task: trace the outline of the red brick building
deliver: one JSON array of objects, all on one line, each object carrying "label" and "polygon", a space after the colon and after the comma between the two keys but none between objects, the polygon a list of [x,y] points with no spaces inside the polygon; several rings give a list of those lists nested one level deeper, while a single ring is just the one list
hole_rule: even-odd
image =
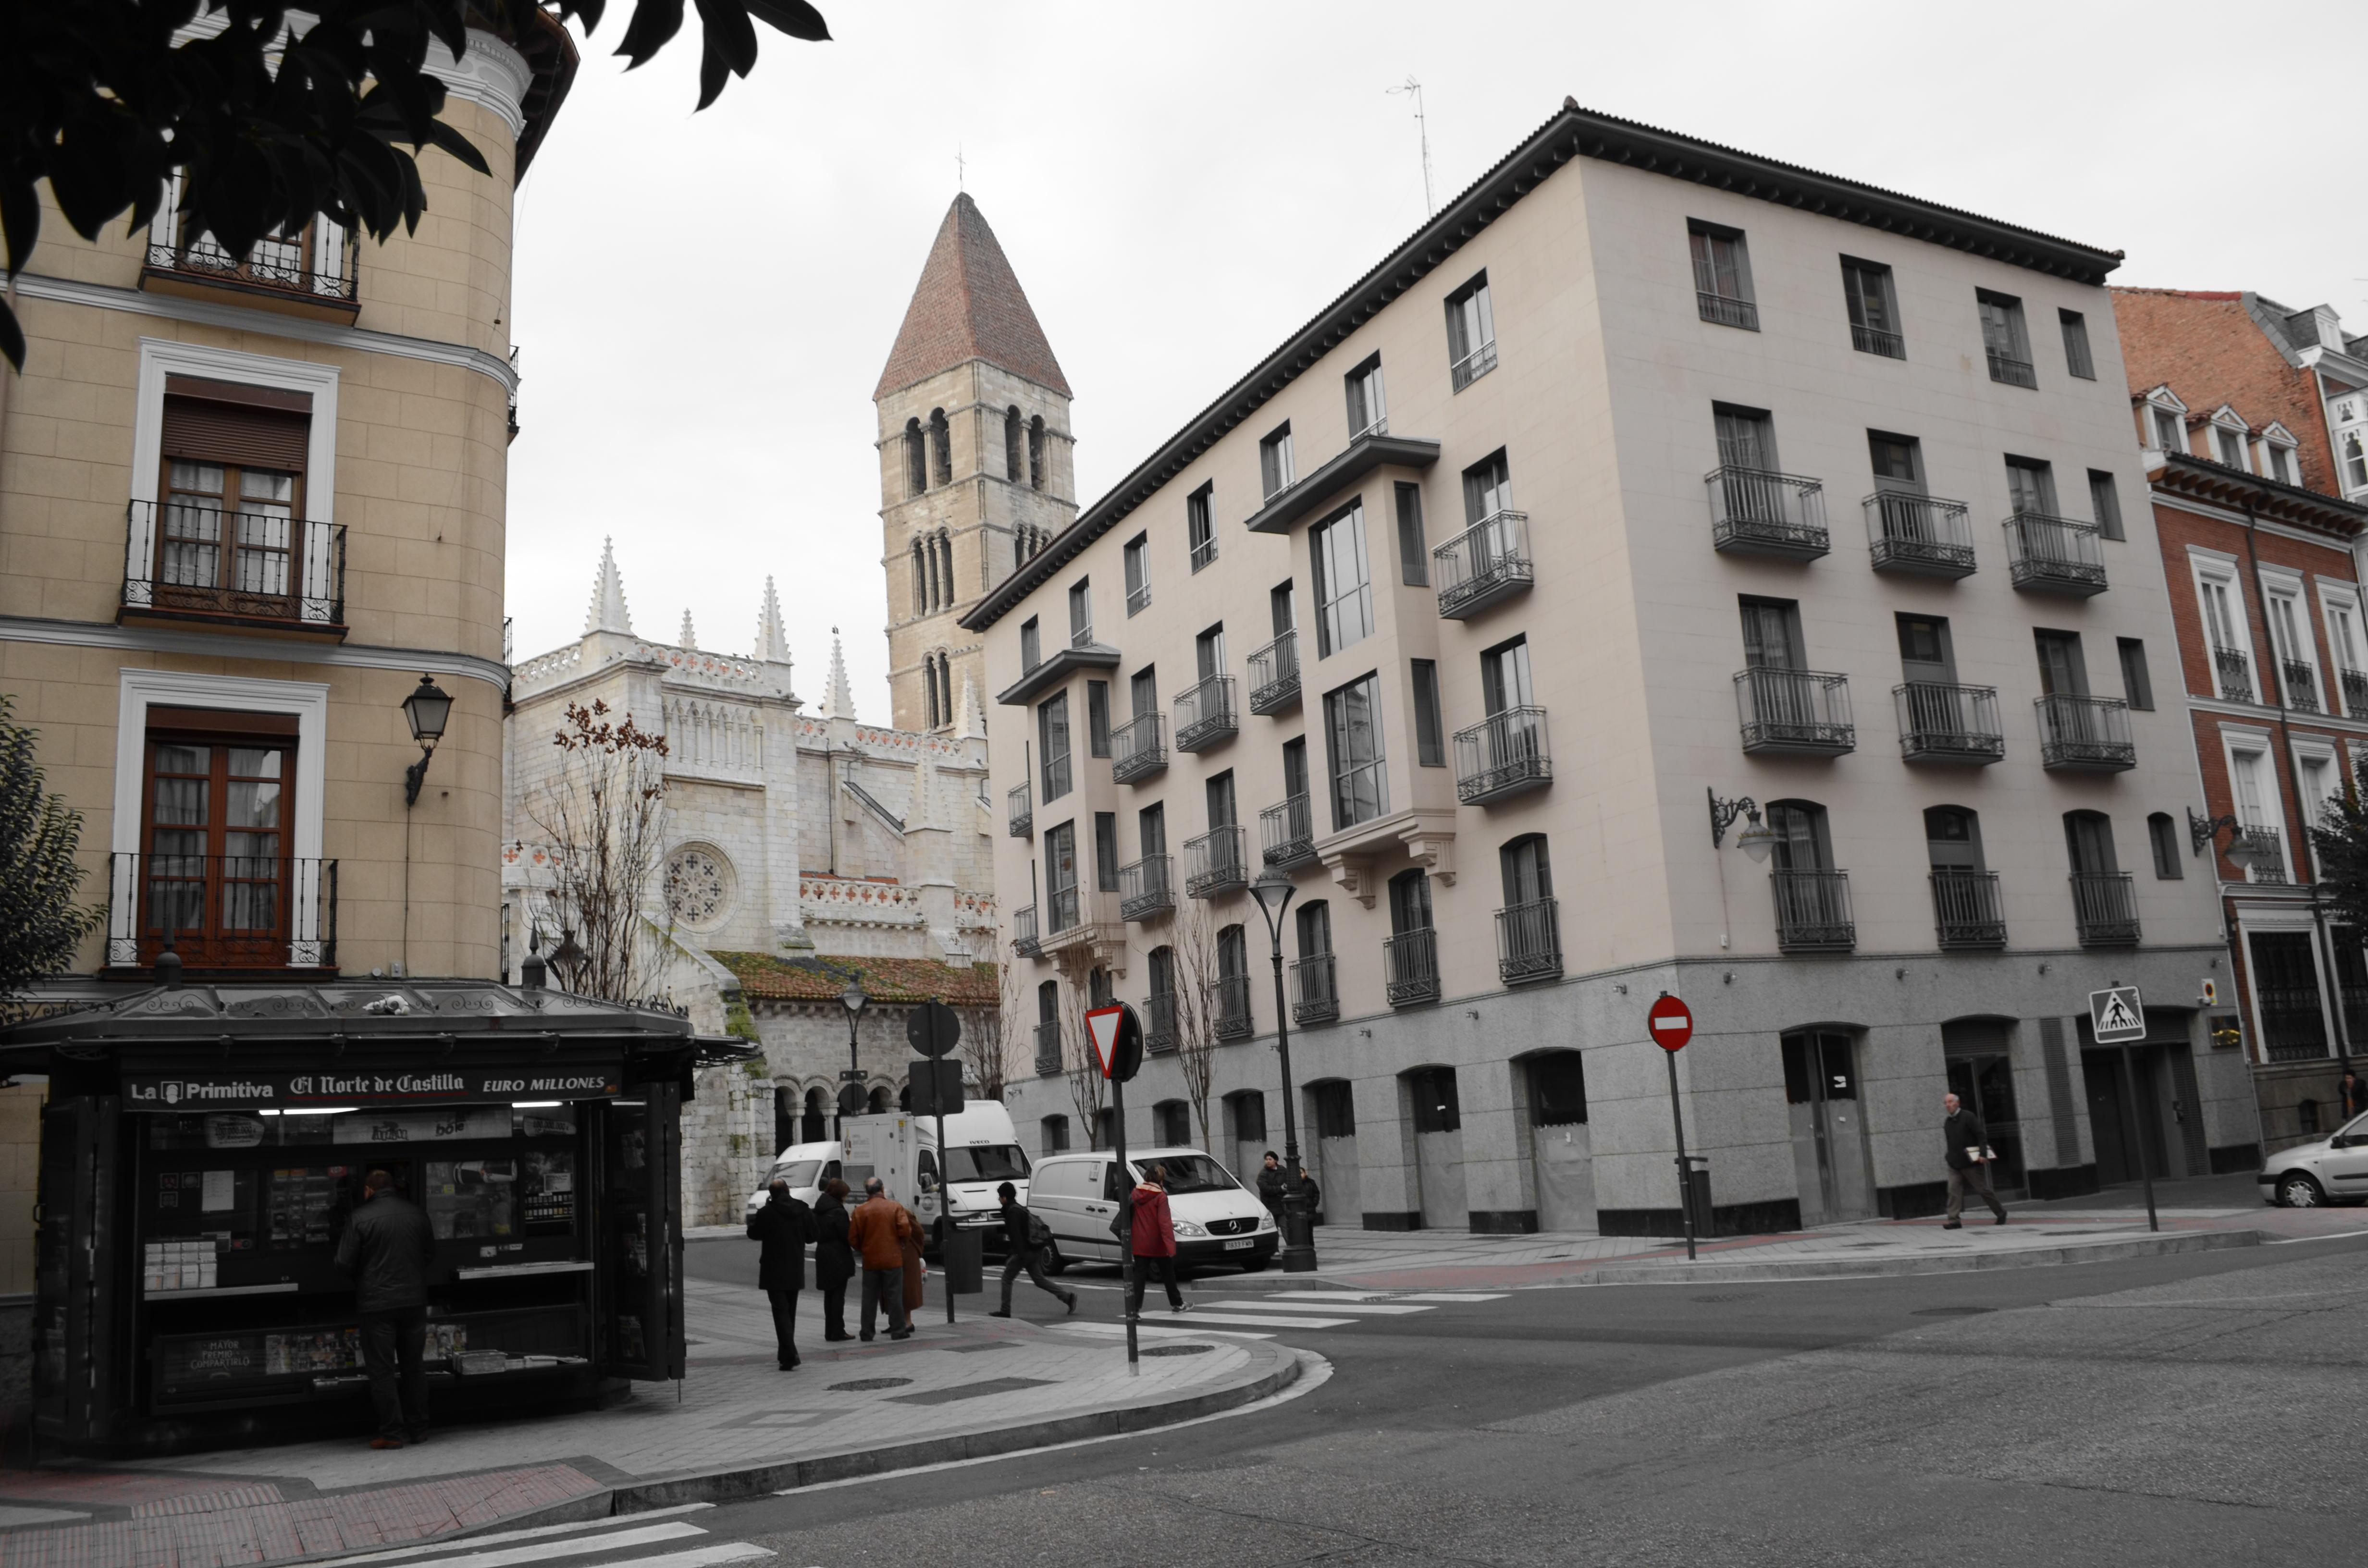
[{"label": "red brick building", "polygon": [[2307,835],[2328,800],[2368,774],[2368,610],[2362,597],[2360,562],[2368,504],[2368,339],[2347,337],[2330,307],[2294,312],[2251,293],[2114,290],[2115,311],[2180,642],[2183,698],[2193,725],[2203,810],[2178,823],[2159,813],[2148,823],[2156,876],[2217,878],[2232,971],[2200,978],[2218,994],[2212,1031],[2216,1049],[2242,1051],[2254,1076],[2265,1151],[2326,1132],[2337,1119],[2336,1082],[2345,1061],[2368,1050],[2368,960],[2360,933],[2331,924],[2315,892],[2316,860]]}]

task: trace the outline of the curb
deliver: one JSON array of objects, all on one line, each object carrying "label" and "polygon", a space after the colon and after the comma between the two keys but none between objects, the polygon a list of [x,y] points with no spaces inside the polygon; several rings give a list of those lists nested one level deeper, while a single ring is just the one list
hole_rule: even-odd
[{"label": "curb", "polygon": [[1740,1283],[1841,1278],[1899,1277],[2066,1265],[2213,1251],[2261,1245],[2270,1238],[2263,1231],[2250,1230],[2176,1233],[2006,1252],[1940,1255],[1886,1259],[1838,1259],[1794,1262],[1707,1261],[1607,1264],[1557,1288],[1690,1282]]}]

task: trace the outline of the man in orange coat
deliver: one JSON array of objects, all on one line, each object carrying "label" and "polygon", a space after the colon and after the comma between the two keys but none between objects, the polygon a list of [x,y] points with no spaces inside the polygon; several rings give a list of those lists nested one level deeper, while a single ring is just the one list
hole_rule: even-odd
[{"label": "man in orange coat", "polygon": [[874,1340],[876,1317],[882,1302],[885,1302],[892,1340],[908,1338],[913,1332],[905,1306],[905,1241],[913,1229],[905,1208],[885,1197],[882,1181],[875,1176],[865,1181],[866,1197],[849,1220],[848,1241],[862,1267],[860,1339]]}]

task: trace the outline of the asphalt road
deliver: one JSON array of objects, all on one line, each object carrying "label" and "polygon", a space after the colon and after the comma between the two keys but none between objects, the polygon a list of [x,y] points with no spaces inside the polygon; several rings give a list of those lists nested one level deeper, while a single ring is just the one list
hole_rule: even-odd
[{"label": "asphalt road", "polygon": [[[1545,1290],[1281,1338],[1327,1358],[1335,1373],[1315,1392],[1271,1408],[1166,1433],[717,1508],[700,1521],[716,1534],[771,1547],[783,1568],[865,1564],[1367,1564],[1492,1563],[2008,1565],[2334,1562],[2354,1557],[2368,1486],[2368,1237],[2119,1263],[1921,1278],[1713,1287],[1656,1286]],[[691,1273],[754,1281],[753,1246],[693,1243]],[[1110,1270],[1073,1269],[1087,1317],[1116,1319],[1120,1300]],[[1198,1304],[1247,1294],[1247,1283],[1212,1276],[1190,1290]],[[1061,1307],[1021,1283],[1021,1314],[1049,1320]]]}]

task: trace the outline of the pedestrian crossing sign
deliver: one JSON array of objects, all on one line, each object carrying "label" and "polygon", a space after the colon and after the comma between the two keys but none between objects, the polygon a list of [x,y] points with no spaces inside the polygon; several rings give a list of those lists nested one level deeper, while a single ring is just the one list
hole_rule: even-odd
[{"label": "pedestrian crossing sign", "polygon": [[2147,1032],[2138,987],[2120,986],[2090,993],[2089,999],[2094,1040],[2100,1045],[2133,1043],[2143,1040]]}]

